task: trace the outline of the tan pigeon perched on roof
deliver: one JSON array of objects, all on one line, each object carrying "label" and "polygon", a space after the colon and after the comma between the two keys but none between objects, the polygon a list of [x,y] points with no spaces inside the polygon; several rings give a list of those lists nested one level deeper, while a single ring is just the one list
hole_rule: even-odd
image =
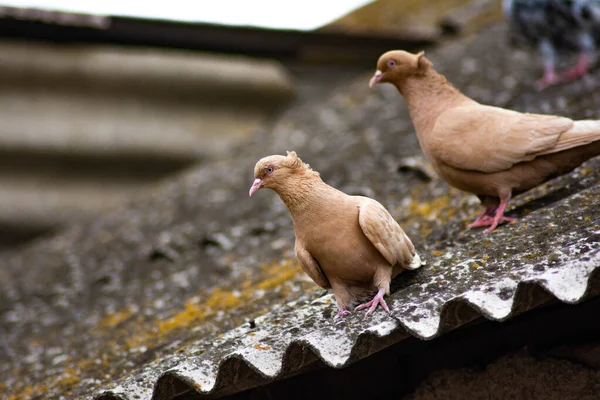
[{"label": "tan pigeon perched on roof", "polygon": [[314,282],[323,288],[333,290],[338,306],[338,316],[348,315],[350,306],[376,291],[372,300],[358,306],[355,310],[369,308],[367,316],[372,314],[379,304],[389,313],[389,309],[383,297],[390,292],[390,280],[405,269],[418,269],[422,263],[411,241],[398,224],[380,203],[367,197],[348,195],[324,183],[318,172],[314,171],[293,152],[288,152],[286,156],[274,155],[263,158],[257,162],[254,171],[255,180],[249,192],[250,196],[262,188],[270,188],[278,194],[291,212],[296,239],[295,252],[302,268]]},{"label": "tan pigeon perched on roof", "polygon": [[588,159],[600,154],[600,120],[574,121],[568,118],[550,115],[529,114],[481,104],[464,95],[433,69],[432,64],[422,53],[414,54],[398,50],[384,53],[378,60],[376,73],[370,81],[370,86],[385,82],[392,83],[405,98],[421,148],[437,173],[452,186],[477,195],[486,209],[469,227],[490,226],[485,232],[492,232],[498,224],[516,220],[503,215],[511,196],[528,190],[556,176],[569,172]]}]

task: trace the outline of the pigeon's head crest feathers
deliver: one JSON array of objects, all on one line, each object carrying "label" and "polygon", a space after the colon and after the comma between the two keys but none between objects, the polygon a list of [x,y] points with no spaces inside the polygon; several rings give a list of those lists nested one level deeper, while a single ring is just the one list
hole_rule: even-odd
[{"label": "pigeon's head crest feathers", "polygon": [[387,52],[380,56],[377,65],[377,70],[370,82],[371,87],[378,83],[390,82],[389,83],[399,82],[403,80],[407,77],[421,74],[425,71],[432,67],[432,63],[425,57],[423,51],[414,54],[401,50],[393,50]]},{"label": "pigeon's head crest feathers", "polygon": [[293,176],[314,176],[318,177],[319,173],[311,169],[309,164],[304,163],[298,156],[295,151],[288,151],[286,156],[280,155],[273,155],[262,158],[256,164],[254,170],[254,175],[255,179],[260,181],[260,187],[266,187],[275,189],[283,185],[286,180]]},{"label": "pigeon's head crest feathers", "polygon": [[[266,175],[270,175],[276,170],[287,169],[291,171],[312,171],[309,165],[302,162],[302,161],[297,155],[295,151],[288,151],[286,156],[280,155],[273,155],[262,158],[255,164],[254,174],[255,178],[262,178]],[[269,169],[270,166],[273,170]]]}]

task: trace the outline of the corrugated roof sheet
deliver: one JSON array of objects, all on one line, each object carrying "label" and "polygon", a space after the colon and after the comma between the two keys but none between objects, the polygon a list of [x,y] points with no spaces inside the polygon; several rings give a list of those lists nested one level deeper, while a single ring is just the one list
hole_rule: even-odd
[{"label": "corrugated roof sheet", "polygon": [[[136,197],[131,204],[24,249],[0,255],[0,396],[19,398],[74,398],[91,397],[152,398],[165,398],[191,390],[215,397],[303,371],[325,362],[340,368],[412,335],[428,339],[483,315],[498,319],[507,318],[554,299],[570,302],[598,293],[598,262],[600,157],[590,161],[577,170],[514,198],[507,213],[520,219],[490,235],[464,229],[481,209],[474,197],[449,188],[444,182],[417,171],[420,161],[404,169],[402,158],[420,154],[406,107],[393,87],[368,90],[369,75],[345,77],[335,68],[323,70],[299,86],[299,102],[275,121],[271,130],[256,133],[255,140],[231,152],[231,156],[205,164]],[[254,163],[262,156],[295,149],[329,183],[349,193],[370,195],[383,202],[413,240],[428,265],[416,271],[402,274],[393,282],[390,303],[395,319],[380,313],[365,321],[360,313],[334,323],[335,305],[303,274],[292,257],[293,235],[289,212],[275,194],[266,191],[247,199]],[[533,112],[556,112],[576,118],[597,117],[600,106],[599,75],[540,94],[523,82],[537,72],[533,63],[514,71],[514,65],[527,65],[524,53],[510,52],[499,38],[507,32],[496,26],[483,34],[447,43],[427,54],[452,83],[482,102]]]},{"label": "corrugated roof sheet", "polygon": [[[264,382],[289,376],[318,359],[335,368],[342,368],[411,335],[423,339],[431,339],[481,316],[493,320],[501,321],[550,301],[553,297],[563,302],[573,304],[600,292],[600,214],[593,215],[588,227],[557,232],[551,239],[553,252],[549,255],[520,252],[511,252],[511,240],[528,240],[536,244],[545,230],[554,229],[548,222],[553,221],[569,207],[569,218],[581,219],[600,208],[600,187],[594,187],[574,195],[570,199],[547,208],[540,219],[531,222],[523,236],[511,239],[506,229],[491,237],[482,237],[449,250],[440,258],[429,261],[423,272],[409,273],[398,279],[403,287],[391,296],[392,317],[378,311],[369,320],[360,312],[342,320],[329,317],[335,303],[331,294],[320,297],[305,296],[255,320],[255,327],[245,324],[219,337],[209,337],[191,345],[184,352],[148,365],[141,371],[120,381],[115,387],[99,394],[95,399],[169,399],[188,390],[214,396],[232,393]],[[496,260],[487,256],[498,252],[512,253],[506,259]],[[489,247],[489,252],[479,252],[480,247]],[[164,370],[166,364],[176,365]]]}]

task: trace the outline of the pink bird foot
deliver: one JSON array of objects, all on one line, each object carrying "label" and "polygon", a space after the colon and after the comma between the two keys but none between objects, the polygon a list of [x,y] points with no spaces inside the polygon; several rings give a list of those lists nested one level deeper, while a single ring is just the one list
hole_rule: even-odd
[{"label": "pink bird foot", "polygon": [[487,206],[485,211],[479,216],[478,216],[474,222],[467,227],[468,230],[473,228],[485,226],[489,226],[492,222],[493,218],[491,215],[496,209],[498,206],[497,204],[493,204]]},{"label": "pink bird foot", "polygon": [[508,195],[501,199],[501,201],[490,224],[489,228],[484,231],[486,233],[490,233],[500,224],[507,222],[512,222],[516,221],[516,218],[509,217],[505,217],[504,214],[505,209],[511,197],[510,192]]},{"label": "pink bird foot", "polygon": [[483,232],[488,233],[489,233],[493,231],[498,225],[506,223],[513,222],[517,220],[517,218],[503,216],[498,219],[494,218],[489,228],[488,228]]},{"label": "pink bird foot", "polygon": [[535,84],[535,86],[536,90],[541,91],[545,89],[550,86],[554,85],[560,82],[560,80],[553,69],[547,69],[542,79],[538,80]]},{"label": "pink bird foot", "polygon": [[[486,216],[484,217],[478,217],[478,219],[474,222],[468,226],[468,229],[479,227],[490,226],[494,224],[495,222],[495,217]],[[513,222],[517,220],[517,218],[502,216],[494,227],[494,228],[499,225],[505,223]],[[490,231],[489,228],[486,232]]]},{"label": "pink bird foot", "polygon": [[[477,218],[472,224],[468,225],[467,229],[488,226],[494,224],[495,218],[488,215],[482,215]],[[499,221],[497,225],[513,222],[517,220],[517,218],[502,216]]]},{"label": "pink bird foot", "polygon": [[497,226],[504,223],[513,222],[517,220],[517,218],[515,218],[504,216],[504,212],[507,205],[511,197],[510,194],[508,196],[504,197],[501,201],[499,205],[489,205],[483,213],[471,224],[466,228],[469,229],[478,227],[489,226],[484,232],[488,233],[493,231]]},{"label": "pink bird foot", "polygon": [[479,227],[488,226],[492,223],[493,219],[494,218],[488,215],[480,215],[474,222],[467,226],[467,229],[470,230],[470,229]]},{"label": "pink bird foot", "polygon": [[342,318],[350,314],[350,312],[348,309],[344,308],[339,308],[335,318]]},{"label": "pink bird foot", "polygon": [[371,301],[362,304],[356,307],[354,311],[358,311],[369,307],[369,311],[366,314],[366,316],[370,316],[374,312],[378,305],[381,305],[389,315],[390,311],[384,299],[384,292],[380,289]]},{"label": "pink bird foot", "polygon": [[561,81],[570,81],[578,79],[583,77],[587,75],[590,65],[589,59],[585,54],[581,54],[576,65],[572,68],[568,70],[561,75]]}]

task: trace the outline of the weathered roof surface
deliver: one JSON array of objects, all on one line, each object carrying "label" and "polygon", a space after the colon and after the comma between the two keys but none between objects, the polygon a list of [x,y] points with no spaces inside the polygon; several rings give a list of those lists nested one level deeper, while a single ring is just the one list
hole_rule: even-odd
[{"label": "weathered roof surface", "polygon": [[[480,211],[476,199],[411,168],[399,168],[403,158],[420,154],[404,104],[392,87],[368,90],[368,74],[345,79],[332,71],[320,88],[302,87],[298,104],[282,115],[268,132],[257,132],[253,143],[246,144],[226,159],[201,166],[137,196],[129,205],[29,247],[0,255],[0,396],[18,398],[90,398],[163,399],[189,390],[218,396],[298,372],[320,358],[331,366],[342,367],[411,335],[429,339],[480,316],[502,320],[554,299],[570,303],[598,294],[600,280],[597,271],[600,261],[600,158],[592,159],[577,170],[514,199],[508,213],[521,219],[484,237],[480,231],[465,231],[465,226]],[[289,213],[275,194],[265,191],[247,199],[254,163],[262,156],[294,149],[331,184],[349,193],[372,195],[386,205],[406,230],[427,263],[422,269],[403,274],[394,281],[390,303],[395,319],[378,313],[366,321],[360,313],[334,323],[335,304],[300,271],[293,257],[293,235]],[[483,102],[529,111],[555,112],[574,117],[599,117],[598,72],[588,80],[536,94],[524,81],[538,72],[532,67],[513,68],[528,62],[522,53],[507,52],[503,28],[496,26],[478,36],[448,43],[428,55],[456,86]]]},{"label": "weathered roof surface", "polygon": [[[436,261],[423,273],[403,280],[401,287],[392,297],[393,318],[379,312],[371,319],[364,319],[360,313],[342,321],[332,320],[331,315],[335,302],[331,295],[318,297],[307,295],[255,320],[253,326],[245,324],[217,338],[210,337],[192,344],[183,351],[149,364],[137,373],[119,381],[115,387],[102,393],[97,399],[124,398],[152,398],[147,382],[155,382],[152,399],[171,399],[187,391],[217,395],[229,394],[268,380],[290,376],[318,359],[331,367],[342,368],[411,335],[425,339],[430,339],[481,316],[500,321],[546,302],[553,296],[563,302],[574,303],[600,292],[600,229],[593,233],[584,228],[578,232],[563,232],[555,237],[553,258],[529,252],[513,254],[501,261],[488,259],[480,247],[497,247],[498,241],[480,240],[456,247]],[[548,225],[531,224],[528,239],[540,239],[535,232],[543,231]],[[587,285],[594,270],[596,275],[594,284]],[[596,217],[594,223],[598,226],[600,218]],[[482,255],[469,257],[469,253]],[[593,206],[600,207],[599,200]]]},{"label": "weathered roof surface", "polygon": [[424,2],[420,0],[407,0],[400,2],[392,0],[379,0],[370,2],[359,8],[320,28],[321,31],[372,32],[394,32],[400,30],[404,32],[408,30],[438,35],[444,32],[471,32],[489,24],[498,22],[503,18],[501,1],[493,0],[453,0]]}]

